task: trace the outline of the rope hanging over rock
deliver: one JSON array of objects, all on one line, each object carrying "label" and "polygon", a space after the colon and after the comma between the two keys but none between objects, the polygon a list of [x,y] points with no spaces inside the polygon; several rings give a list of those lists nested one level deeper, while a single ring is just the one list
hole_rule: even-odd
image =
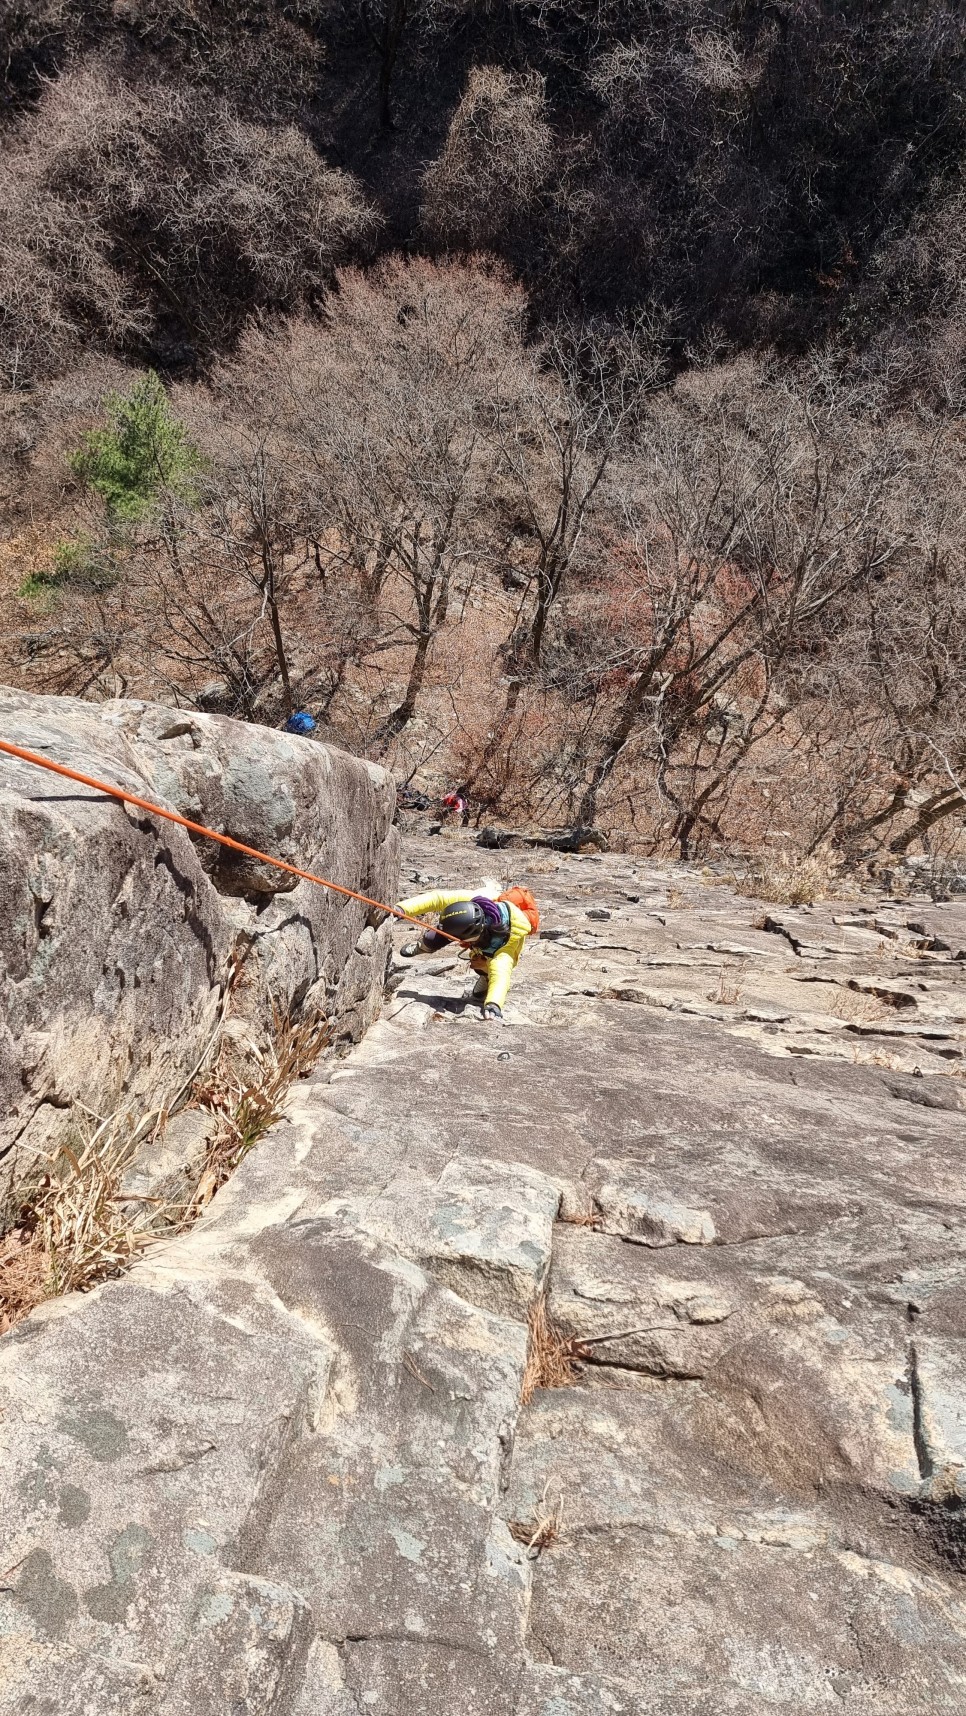
[{"label": "rope hanging over rock", "polygon": [[[389,905],[261,851],[145,799],[130,791],[110,784],[32,751],[0,739],[0,751],[18,759],[79,783],[124,803],[129,803],[153,815],[183,827],[190,833],[213,840],[234,851],[268,864],[297,877],[363,903],[399,920],[416,924],[421,930],[425,927],[420,920]],[[436,933],[460,946],[459,939],[437,929]]]}]

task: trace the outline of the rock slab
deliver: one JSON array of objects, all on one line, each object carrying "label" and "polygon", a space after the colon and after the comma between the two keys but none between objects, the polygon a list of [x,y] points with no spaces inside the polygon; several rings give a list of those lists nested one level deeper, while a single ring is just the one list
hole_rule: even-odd
[{"label": "rock slab", "polygon": [[[966,1706],[966,1298],[960,1051],[963,981],[956,907],[821,907],[764,930],[762,905],[683,868],[561,854],[506,877],[534,888],[550,932],[526,951],[500,1029],[464,1000],[458,960],[399,961],[393,1001],[349,1055],[296,1087],[288,1116],[243,1163],[193,1231],[86,1297],[49,1306],[0,1341],[0,1511],[6,1534],[0,1609],[0,1713],[42,1716],[512,1716],[958,1716]],[[459,838],[413,849],[410,880],[480,881],[478,855]],[[527,1367],[529,1316],[542,1300],[572,1368]],[[913,1035],[887,1034],[898,991]],[[854,1024],[881,1026],[867,1047]]]},{"label": "rock slab", "polygon": [[[77,1133],[78,1112],[103,1117],[171,1107],[212,1042],[231,986],[230,1018],[238,1041],[264,1044],[274,1013],[316,1008],[330,1016],[336,1035],[357,1038],[381,1006],[388,932],[368,929],[365,906],[263,865],[236,859],[213,841],[196,841],[183,829],[27,763],[3,756],[0,761],[0,1208],[11,1206],[38,1159]],[[0,689],[0,736],[99,779],[106,780],[223,833],[367,894],[392,899],[396,886],[397,853],[391,784],[381,770],[320,744],[218,717],[123,700],[98,704]]]}]

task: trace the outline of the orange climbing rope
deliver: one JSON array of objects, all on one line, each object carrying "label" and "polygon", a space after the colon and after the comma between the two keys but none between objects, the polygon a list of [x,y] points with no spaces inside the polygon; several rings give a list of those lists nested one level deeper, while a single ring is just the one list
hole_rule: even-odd
[{"label": "orange climbing rope", "polygon": [[[211,839],[226,847],[298,877],[387,913],[397,919],[425,927],[420,920],[395,908],[342,885],[297,867],[159,806],[127,790],[114,786],[7,741],[0,740],[0,751],[101,792],[123,803],[130,803],[151,814],[181,826],[191,833]],[[438,929],[435,933],[460,945],[458,938]]]}]

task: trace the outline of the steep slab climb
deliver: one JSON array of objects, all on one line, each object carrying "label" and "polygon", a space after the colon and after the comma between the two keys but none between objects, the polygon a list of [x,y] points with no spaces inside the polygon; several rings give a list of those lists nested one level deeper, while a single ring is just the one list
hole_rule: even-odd
[{"label": "steep slab climb", "polygon": [[[963,1225],[966,913],[961,906],[864,900],[792,910],[747,899],[696,871],[621,858],[511,856],[543,907],[545,933],[526,951],[501,1028],[461,998],[467,969],[452,953],[397,966],[392,997],[362,1042],[296,1088],[288,1116],[246,1160],[197,1227],[115,1282],[45,1309],[0,1341],[0,1508],[5,1525],[0,1602],[0,1711],[108,1716],[792,1716],[958,1716],[966,1704],[966,1236]],[[489,857],[458,837],[410,847],[406,885],[482,880]],[[527,1371],[528,1321],[543,1304],[549,1318]]]}]

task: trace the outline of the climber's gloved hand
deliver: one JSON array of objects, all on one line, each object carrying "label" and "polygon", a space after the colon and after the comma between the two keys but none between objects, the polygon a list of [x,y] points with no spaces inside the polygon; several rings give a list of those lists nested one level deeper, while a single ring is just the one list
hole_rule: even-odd
[{"label": "climber's gloved hand", "polygon": [[487,1003],[483,1009],[483,1019],[488,1022],[492,1021],[501,1022],[503,1018],[502,1008],[498,1005],[494,1003]]}]

